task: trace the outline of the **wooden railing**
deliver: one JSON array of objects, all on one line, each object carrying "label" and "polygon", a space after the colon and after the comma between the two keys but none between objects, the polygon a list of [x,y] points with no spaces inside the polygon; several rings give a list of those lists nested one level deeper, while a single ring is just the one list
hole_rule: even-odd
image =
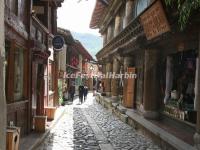
[{"label": "wooden railing", "polygon": [[97,54],[97,58],[100,58],[104,56],[110,52],[111,51],[115,50],[115,49],[120,47],[122,45],[134,39],[136,40],[139,37],[145,34],[144,33],[142,26],[140,25],[139,18],[135,18],[137,19],[133,19],[127,27],[123,29],[120,33],[104,46]]},{"label": "wooden railing", "polygon": [[34,47],[36,47],[42,50],[43,52],[46,48],[47,51],[48,43],[47,39],[48,41],[49,32],[47,28],[34,16],[32,16],[32,22],[30,36],[30,38],[33,42],[34,40]]},{"label": "wooden railing", "polygon": [[19,18],[19,17],[14,14],[6,4],[4,10],[5,11],[4,18],[6,24],[11,27],[19,34],[25,39],[27,40],[28,38],[27,28]]},{"label": "wooden railing", "polygon": [[47,60],[51,53],[50,48],[52,48],[52,42],[53,36],[49,31],[40,21],[37,17],[33,15],[31,18],[32,20],[31,31],[30,36],[30,40],[32,44],[33,53],[35,57],[34,57],[35,59],[39,58],[40,59]]}]

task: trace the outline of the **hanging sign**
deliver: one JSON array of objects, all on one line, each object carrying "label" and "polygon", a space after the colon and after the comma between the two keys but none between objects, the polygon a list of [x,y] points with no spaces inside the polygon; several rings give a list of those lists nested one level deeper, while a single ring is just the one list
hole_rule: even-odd
[{"label": "hanging sign", "polygon": [[65,43],[64,38],[61,36],[58,35],[54,36],[54,37],[52,41],[52,43],[54,50],[55,51],[61,51]]},{"label": "hanging sign", "polygon": [[140,16],[140,22],[144,29],[145,35],[146,33],[147,40],[150,40],[166,32],[170,31],[170,27],[164,11],[163,8],[162,4],[160,0],[158,0],[148,9]]}]

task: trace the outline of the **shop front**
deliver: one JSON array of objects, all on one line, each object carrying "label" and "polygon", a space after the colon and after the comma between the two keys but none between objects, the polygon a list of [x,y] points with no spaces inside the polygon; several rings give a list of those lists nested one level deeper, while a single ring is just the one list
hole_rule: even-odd
[{"label": "shop front", "polygon": [[181,120],[186,121],[192,123],[196,123],[196,112],[194,108],[195,102],[194,103],[195,97],[195,79],[196,69],[197,55],[197,51],[193,50],[188,50],[190,51],[184,51],[180,52],[170,55],[167,57],[166,68],[166,91],[164,100],[165,106],[164,111],[166,114]]}]

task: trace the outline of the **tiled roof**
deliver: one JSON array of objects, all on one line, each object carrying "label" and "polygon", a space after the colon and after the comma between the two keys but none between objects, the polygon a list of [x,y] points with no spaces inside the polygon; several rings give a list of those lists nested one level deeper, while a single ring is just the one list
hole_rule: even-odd
[{"label": "tiled roof", "polygon": [[81,43],[81,42],[73,38],[73,37],[70,31],[69,30],[58,27],[57,30],[58,35],[62,35],[64,37],[66,44],[74,50],[74,52],[78,54],[78,52],[81,53],[83,57],[89,60],[94,60],[93,58]]},{"label": "tiled roof", "polygon": [[68,44],[69,45],[74,43],[75,41],[70,31],[69,30],[58,27],[57,30],[57,32],[58,34],[63,36],[65,40],[66,44]]},{"label": "tiled roof", "polygon": [[89,60],[95,60],[93,58],[81,43],[77,40],[76,41],[72,46],[72,48],[77,50],[81,53],[83,57]]},{"label": "tiled roof", "polygon": [[98,25],[101,18],[102,14],[109,2],[108,0],[96,0],[96,4],[94,9],[93,12],[90,24],[90,28],[94,28],[92,29],[98,28]]}]

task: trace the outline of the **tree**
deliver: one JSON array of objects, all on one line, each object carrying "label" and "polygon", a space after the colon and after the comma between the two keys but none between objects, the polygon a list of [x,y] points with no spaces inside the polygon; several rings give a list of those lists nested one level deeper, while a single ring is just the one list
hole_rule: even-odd
[{"label": "tree", "polygon": [[200,0],[176,0],[176,2],[173,0],[165,0],[165,3],[170,6],[176,5],[174,6],[177,7],[179,15],[179,19],[178,22],[181,30],[183,30],[186,26],[191,15],[193,11],[199,9],[200,7]]}]

